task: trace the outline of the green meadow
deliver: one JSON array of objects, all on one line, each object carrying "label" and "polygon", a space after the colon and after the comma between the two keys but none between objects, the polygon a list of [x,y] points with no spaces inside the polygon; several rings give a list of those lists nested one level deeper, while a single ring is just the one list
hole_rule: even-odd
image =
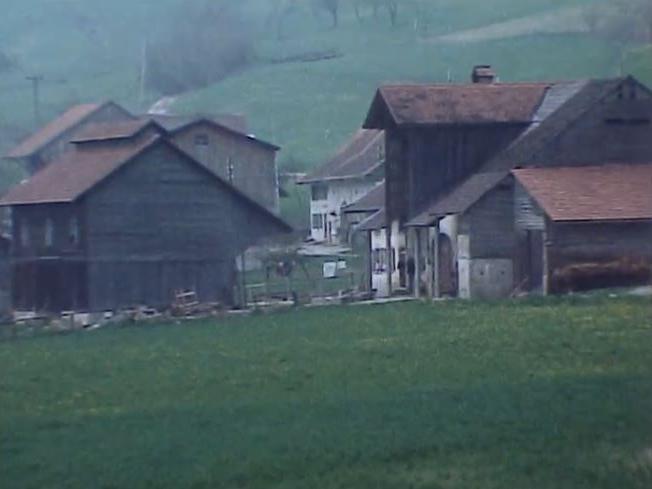
[{"label": "green meadow", "polygon": [[320,489],[437,488],[650,488],[652,481],[652,307],[649,298],[612,298],[606,296],[484,303],[457,302],[337,307],[178,324],[134,325],[67,334],[3,339],[0,351],[0,486],[10,488],[209,488]]}]

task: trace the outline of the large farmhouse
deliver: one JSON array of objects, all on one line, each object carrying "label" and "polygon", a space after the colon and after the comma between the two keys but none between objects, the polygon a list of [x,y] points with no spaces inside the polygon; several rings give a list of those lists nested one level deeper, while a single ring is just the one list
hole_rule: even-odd
[{"label": "large farmhouse", "polygon": [[[73,107],[28,137],[6,155],[7,159],[20,161],[31,175],[51,163],[59,160],[59,156],[74,149],[74,140],[87,137],[99,132],[119,132],[121,127],[140,127],[124,123],[155,122],[160,133],[166,133],[170,140],[214,172],[271,211],[279,213],[279,192],[276,157],[279,147],[248,134],[246,121],[243,117],[229,114],[186,116],[157,115],[135,116],[112,101],[100,104],[84,104]],[[115,130],[106,129],[110,125],[116,125]]]},{"label": "large farmhouse", "polygon": [[[403,85],[379,88],[363,127],[386,131],[386,185],[384,215],[387,249],[395,248],[398,235],[405,240],[405,252],[416,268],[412,286],[417,295],[458,295],[469,298],[504,297],[521,290],[553,291],[555,277],[565,278],[583,268],[606,269],[621,261],[639,264],[631,267],[631,279],[640,279],[651,264],[652,182],[648,176],[652,157],[652,92],[633,78],[551,83],[498,83],[490,67],[484,66],[474,69],[473,83],[465,85]],[[394,288],[392,278],[397,266],[390,261],[385,282],[390,294]],[[601,212],[588,212],[593,207]]]},{"label": "large farmhouse", "polygon": [[358,200],[371,190],[383,178],[384,152],[385,145],[383,132],[374,130],[359,130],[338,152],[335,156],[322,164],[298,183],[311,186],[311,204],[310,208],[311,228],[310,237],[316,242],[349,242],[348,228],[342,225],[342,208]]},{"label": "large farmhouse", "polygon": [[13,244],[11,255],[14,306],[19,309],[44,311],[81,310],[99,311],[143,304],[156,307],[170,305],[176,290],[193,289],[201,301],[232,302],[235,282],[235,259],[247,248],[265,237],[290,231],[289,227],[271,212],[238,190],[169,140],[158,123],[135,120],[128,123],[93,126],[75,139],[74,146],[26,182],[13,188],[0,202],[12,209]]},{"label": "large farmhouse", "polygon": [[33,174],[54,160],[60,155],[71,148],[71,141],[79,132],[84,130],[88,125],[100,122],[113,122],[131,120],[136,118],[122,107],[112,102],[96,104],[81,104],[72,107],[37,131],[27,137],[8,153],[5,158],[21,162],[29,173]]}]

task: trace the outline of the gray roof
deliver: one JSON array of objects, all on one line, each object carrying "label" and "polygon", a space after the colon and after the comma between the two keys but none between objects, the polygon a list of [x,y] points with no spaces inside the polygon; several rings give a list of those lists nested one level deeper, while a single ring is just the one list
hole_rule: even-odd
[{"label": "gray roof", "polygon": [[352,213],[375,212],[383,208],[385,203],[385,185],[383,181],[357,201],[343,208],[343,213]]},{"label": "gray roof", "polygon": [[378,211],[355,227],[354,232],[370,231],[374,231],[382,229],[386,227],[386,215],[385,208],[383,208]]},{"label": "gray roof", "polygon": [[366,177],[382,167],[385,157],[385,136],[384,131],[362,129],[357,131],[351,139],[339,150],[335,156],[325,162],[310,173],[298,183],[305,184],[336,180],[356,179]]}]

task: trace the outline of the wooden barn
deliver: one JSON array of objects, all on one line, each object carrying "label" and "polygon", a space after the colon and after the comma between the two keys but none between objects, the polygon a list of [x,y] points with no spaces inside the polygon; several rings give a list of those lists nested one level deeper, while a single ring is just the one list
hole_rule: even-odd
[{"label": "wooden barn", "polygon": [[383,179],[384,171],[385,147],[384,132],[375,130],[359,130],[334,156],[323,163],[297,183],[311,186],[310,220],[311,224],[310,238],[317,242],[331,242],[348,243],[350,239],[349,229],[342,221],[342,209],[358,200],[370,191]]},{"label": "wooden barn", "polygon": [[14,307],[18,309],[57,312],[64,310],[102,311],[142,305],[164,307],[171,304],[176,290],[193,289],[201,301],[232,302],[236,277],[235,260],[245,249],[266,237],[291,231],[289,226],[268,210],[238,190],[160,134],[160,126],[151,122],[135,121],[130,124],[96,126],[78,138],[74,149],[35,174],[30,180],[14,188],[0,201],[0,205],[11,207],[14,238],[11,251]]},{"label": "wooden barn", "polygon": [[276,213],[280,212],[278,172],[276,157],[280,147],[258,138],[247,132],[246,120],[242,117],[226,114],[213,116],[171,116],[151,115],[144,118],[153,120],[163,127],[168,133],[170,140],[214,172],[269,210]]},{"label": "wooden barn", "polygon": [[118,105],[112,102],[107,102],[96,104],[81,104],[72,107],[37,131],[27,137],[8,153],[5,158],[19,161],[31,175],[54,160],[64,152],[70,149],[70,141],[89,124],[101,122],[107,122],[133,120],[134,116]]},{"label": "wooden barn", "polygon": [[[517,228],[515,186],[511,171],[517,168],[600,166],[614,161],[632,168],[652,161],[652,95],[648,88],[631,78],[550,83],[497,83],[489,66],[475,69],[472,83],[464,85],[400,85],[379,88],[364,127],[386,131],[386,223],[388,244],[395,233],[406,233],[408,253],[416,263],[414,291],[418,294],[425,290],[431,296],[456,295],[469,298],[491,298],[508,296],[524,285],[535,290],[540,267],[533,249],[544,247],[543,236]],[[632,227],[632,234],[622,237],[634,244],[638,238]],[[625,256],[628,247],[617,247]]]}]

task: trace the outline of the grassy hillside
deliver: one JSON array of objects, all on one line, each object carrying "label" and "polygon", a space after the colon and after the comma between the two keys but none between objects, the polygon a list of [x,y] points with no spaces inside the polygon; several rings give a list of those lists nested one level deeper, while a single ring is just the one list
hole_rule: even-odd
[{"label": "grassy hillside", "polygon": [[[473,63],[493,63],[503,80],[561,79],[614,75],[620,70],[622,45],[582,33],[531,34],[514,37],[507,31],[504,39],[460,43],[441,41],[440,36],[530,16],[535,29],[537,16],[567,8],[600,2],[596,0],[421,0],[419,22],[415,24],[415,2],[401,2],[397,26],[392,27],[385,13],[375,20],[370,11],[362,10],[362,22],[357,21],[349,2],[343,2],[339,28],[330,29],[328,16],[315,14],[306,6],[299,8],[286,18],[280,40],[274,27],[264,23],[271,4],[268,0],[248,0],[247,6],[257,57],[248,69],[220,83],[190,93],[180,94],[172,109],[179,112],[234,111],[248,115],[254,133],[282,145],[281,166],[308,169],[330,155],[361,124],[376,86],[391,81],[446,81],[450,75],[454,81],[466,80]],[[144,42],[165,34],[174,23],[184,0],[101,1],[77,0],[46,1],[28,0],[5,0],[0,18],[0,49],[17,62],[14,70],[0,74],[0,152],[5,150],[34,127],[31,85],[24,77],[37,73],[45,77],[41,87],[41,119],[47,120],[73,103],[111,98],[134,110],[145,109],[162,95],[148,91],[140,104],[139,76]],[[316,51],[336,51],[342,57],[314,63],[270,63],[285,57]],[[295,195],[283,204],[287,215],[301,215],[305,196]],[[2,167],[0,187],[19,177]]]},{"label": "grassy hillside", "polygon": [[182,325],[145,326],[0,342],[0,472],[6,486],[25,488],[202,488],[299,489],[308,488],[479,488],[649,488],[652,483],[652,391],[649,380],[652,373],[652,328],[649,299],[575,299],[489,304],[454,303],[324,309]]}]

